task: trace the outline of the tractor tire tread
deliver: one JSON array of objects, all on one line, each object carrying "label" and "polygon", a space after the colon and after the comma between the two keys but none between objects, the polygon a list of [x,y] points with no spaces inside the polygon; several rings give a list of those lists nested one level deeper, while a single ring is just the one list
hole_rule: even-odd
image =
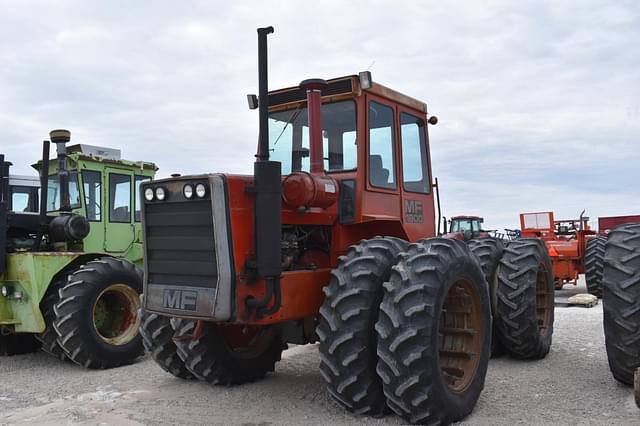
[{"label": "tractor tire tread", "polygon": [[605,339],[605,345],[610,369],[615,379],[629,385],[633,384],[635,368],[640,367],[640,223],[621,225],[610,232],[606,244],[604,260],[603,283],[603,316]]},{"label": "tractor tire tread", "polygon": [[325,298],[320,314],[320,321],[316,331],[319,337],[320,367],[321,373],[325,380],[329,394],[340,404],[352,412],[364,415],[381,416],[389,412],[380,379],[376,373],[377,356],[374,326],[377,320],[379,306],[384,291],[382,285],[388,279],[392,266],[396,263],[397,255],[406,249],[407,241],[392,237],[375,237],[361,242],[350,247],[346,255],[341,257],[336,267],[332,270],[329,284],[324,288]]},{"label": "tractor tire tread", "polygon": [[[551,262],[544,244],[541,240],[530,238],[521,238],[510,243],[505,249],[498,268],[498,279],[496,291],[496,310],[494,318],[499,339],[507,351],[514,357],[522,359],[537,359],[544,358],[549,352],[553,334],[554,285]],[[544,265],[547,290],[547,311],[550,315],[548,326],[544,331],[540,332],[537,315],[537,277],[541,264]]]}]

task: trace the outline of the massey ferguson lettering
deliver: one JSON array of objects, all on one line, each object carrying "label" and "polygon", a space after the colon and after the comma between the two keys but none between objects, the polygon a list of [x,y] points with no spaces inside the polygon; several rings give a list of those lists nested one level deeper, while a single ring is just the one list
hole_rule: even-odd
[{"label": "massey ferguson lettering", "polygon": [[165,289],[163,296],[163,307],[172,309],[190,311],[196,311],[197,293],[198,292],[186,290],[179,290]]},{"label": "massey ferguson lettering", "polygon": [[405,218],[405,222],[410,223],[424,223],[423,210],[423,202],[416,200],[405,200],[404,204]]}]

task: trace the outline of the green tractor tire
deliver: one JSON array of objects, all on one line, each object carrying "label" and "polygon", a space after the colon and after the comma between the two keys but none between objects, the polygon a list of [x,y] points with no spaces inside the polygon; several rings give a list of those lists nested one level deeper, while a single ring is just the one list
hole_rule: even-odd
[{"label": "green tractor tire", "polygon": [[54,328],[58,336],[57,341],[67,357],[75,363],[91,369],[104,369],[132,363],[136,359],[144,353],[142,338],[139,331],[141,303],[140,298],[143,282],[143,272],[129,261],[106,257],[88,262],[69,275],[68,283],[59,290],[60,298],[54,308],[55,313]]}]

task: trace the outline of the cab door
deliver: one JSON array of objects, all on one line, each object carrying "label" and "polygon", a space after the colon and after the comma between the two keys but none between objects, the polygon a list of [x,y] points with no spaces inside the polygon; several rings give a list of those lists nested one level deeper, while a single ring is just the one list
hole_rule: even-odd
[{"label": "cab door", "polygon": [[435,236],[435,213],[431,180],[429,150],[425,115],[409,109],[399,106],[397,121],[399,125],[399,149],[401,153],[399,160],[401,197],[402,218],[405,230],[411,241],[422,238]]},{"label": "cab door", "polygon": [[105,239],[105,252],[122,253],[128,250],[134,242],[135,238],[134,215],[133,209],[134,201],[134,194],[133,190],[134,180],[133,172],[125,170],[112,168],[106,168],[105,179],[104,185],[107,189]]}]

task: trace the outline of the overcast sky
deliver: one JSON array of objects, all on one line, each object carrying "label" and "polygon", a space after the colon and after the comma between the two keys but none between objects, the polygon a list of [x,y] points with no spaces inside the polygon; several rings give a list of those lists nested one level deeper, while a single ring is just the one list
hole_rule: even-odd
[{"label": "overcast sky", "polygon": [[374,80],[426,102],[440,121],[430,129],[433,172],[440,180],[444,214],[483,214],[487,228],[515,227],[520,212],[554,210],[557,218],[577,217],[583,208],[590,217],[640,213],[640,3],[636,1],[427,1],[417,2],[353,1],[116,1],[60,0],[54,1],[0,0],[0,130],[0,149],[14,164],[13,173],[32,173],[28,166],[40,156],[41,142],[54,127],[72,130],[72,142],[119,147],[125,159],[155,161],[164,177],[171,173],[230,172],[251,173],[257,138],[258,113],[247,109],[245,94],[257,92],[257,27],[273,25],[276,33],[269,37],[270,88],[296,85],[305,78],[331,78],[370,69]]}]

